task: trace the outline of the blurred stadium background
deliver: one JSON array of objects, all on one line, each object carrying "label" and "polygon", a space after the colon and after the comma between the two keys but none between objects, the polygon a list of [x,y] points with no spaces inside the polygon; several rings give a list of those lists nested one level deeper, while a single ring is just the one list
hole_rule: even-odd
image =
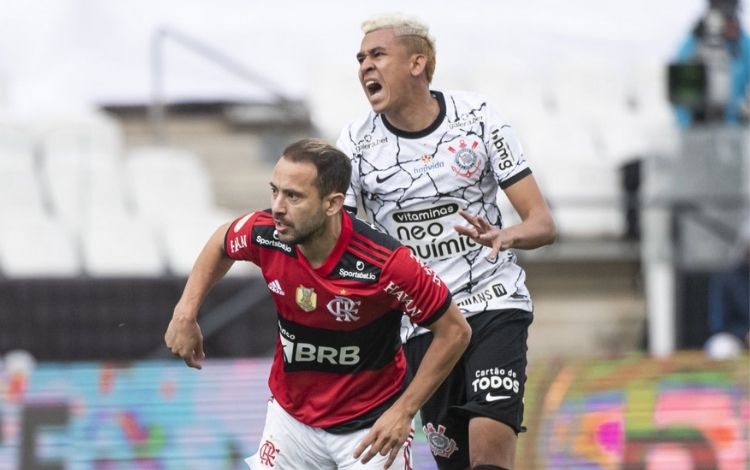
[{"label": "blurred stadium background", "polygon": [[[5,0],[0,18],[0,438],[0,469],[240,469],[257,447],[265,412],[266,376],[275,339],[274,309],[256,269],[237,265],[208,298],[202,318],[209,361],[199,373],[170,358],[161,339],[192,262],[206,238],[223,221],[268,204],[267,182],[273,162],[287,143],[312,134],[334,141],[343,123],[368,109],[355,75],[361,21],[372,14],[396,10],[419,15],[430,23],[439,48],[435,88],[470,89],[486,93],[516,128],[559,224],[558,244],[520,255],[535,300],[536,318],[532,329],[526,421],[531,431],[521,438],[518,469],[747,469],[750,462],[748,350],[707,352],[707,276],[735,261],[742,224],[747,222],[750,139],[747,127],[686,132],[677,128],[667,97],[667,66],[682,39],[705,8],[703,0],[466,2],[381,0],[377,5],[330,0],[261,2],[246,0],[58,0],[54,2]],[[422,433],[415,440],[416,469],[434,468]],[[634,193],[631,179],[640,161],[641,186]],[[742,22],[750,28],[750,6],[744,6]]]}]

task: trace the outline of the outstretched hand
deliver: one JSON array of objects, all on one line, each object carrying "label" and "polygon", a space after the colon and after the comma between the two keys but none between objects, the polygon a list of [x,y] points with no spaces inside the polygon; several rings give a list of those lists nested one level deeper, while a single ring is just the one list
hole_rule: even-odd
[{"label": "outstretched hand", "polygon": [[369,432],[364,438],[356,447],[353,456],[356,460],[361,457],[361,462],[365,464],[378,454],[384,456],[388,455],[388,458],[383,468],[386,469],[390,467],[398,456],[408,438],[412,428],[411,423],[413,417],[398,410],[397,407],[391,407],[375,422]]},{"label": "outstretched hand", "polygon": [[470,228],[458,225],[454,225],[454,229],[460,234],[468,237],[474,241],[480,244],[491,248],[491,253],[488,259],[494,261],[500,251],[511,248],[512,238],[506,231],[490,224],[487,220],[480,216],[475,216],[461,209],[458,213],[470,224]]},{"label": "outstretched hand", "polygon": [[202,362],[205,357],[203,349],[203,338],[201,330],[196,320],[188,320],[183,317],[174,316],[169,324],[164,337],[167,346],[173,354],[177,355],[182,358],[189,367],[200,369],[202,368]]}]

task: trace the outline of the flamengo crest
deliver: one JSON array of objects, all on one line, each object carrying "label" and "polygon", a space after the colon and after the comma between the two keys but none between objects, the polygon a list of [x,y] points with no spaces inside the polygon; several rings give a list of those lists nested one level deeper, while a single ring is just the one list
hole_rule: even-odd
[{"label": "flamengo crest", "polygon": [[358,308],[362,301],[355,301],[347,297],[337,296],[335,298],[328,302],[327,307],[330,313],[334,315],[339,322],[343,321],[348,322],[359,320]]}]

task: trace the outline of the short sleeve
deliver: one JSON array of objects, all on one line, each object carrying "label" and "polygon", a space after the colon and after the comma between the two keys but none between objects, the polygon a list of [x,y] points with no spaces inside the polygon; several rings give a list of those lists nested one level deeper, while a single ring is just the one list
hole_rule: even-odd
[{"label": "short sleeve", "polygon": [[361,185],[359,180],[358,159],[357,155],[355,155],[354,146],[350,134],[350,126],[345,127],[335,145],[345,154],[350,158],[352,165],[352,171],[350,187],[345,196],[344,205],[351,210],[356,213],[357,207],[357,195],[360,194],[360,189]]},{"label": "short sleeve", "polygon": [[253,262],[257,264],[257,246],[251,243],[253,228],[258,212],[253,212],[240,217],[232,222],[229,227],[225,236],[224,245],[225,251],[228,257],[234,260],[243,260]]},{"label": "short sleeve", "polygon": [[485,139],[485,144],[488,150],[494,176],[500,188],[504,189],[531,173],[531,170],[525,158],[521,144],[515,132],[509,123],[502,118],[493,108],[488,106],[486,110],[487,133]]},{"label": "short sleeve", "polygon": [[409,317],[411,321],[421,326],[427,326],[437,320],[449,307],[452,297],[447,287],[437,274],[415,257],[407,247],[400,247],[393,254],[384,268],[384,290],[393,297],[398,304],[400,309]]}]

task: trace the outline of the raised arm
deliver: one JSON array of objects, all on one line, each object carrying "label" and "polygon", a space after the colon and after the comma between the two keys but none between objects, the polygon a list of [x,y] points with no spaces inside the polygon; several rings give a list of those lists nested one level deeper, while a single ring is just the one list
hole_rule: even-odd
[{"label": "raised arm", "polygon": [[471,336],[471,329],[453,300],[445,313],[437,320],[427,327],[433,333],[433,339],[412,381],[401,396],[374,424],[371,430],[355,449],[354,458],[362,457],[361,462],[366,463],[378,453],[382,455],[391,454],[384,468],[388,468],[397,456],[410,431],[413,418],[421,407],[439,387],[453,368],[467,347]]},{"label": "raised arm", "polygon": [[454,229],[459,233],[468,237],[481,244],[492,248],[491,258],[496,257],[498,252],[512,248],[521,249],[532,249],[552,243],[556,236],[556,228],[549,208],[532,174],[529,174],[504,190],[507,197],[521,218],[522,222],[516,225],[500,228],[491,225],[483,218],[463,211],[459,212],[470,225],[469,227],[455,225]]},{"label": "raised arm", "polygon": [[197,321],[198,312],[205,298],[212,288],[227,272],[232,265],[234,261],[227,257],[224,250],[224,239],[229,223],[219,227],[210,238],[199,255],[189,276],[182,294],[174,309],[172,318],[169,324],[164,337],[167,347],[175,354],[181,357],[189,367],[201,369],[204,357],[202,333]]}]

